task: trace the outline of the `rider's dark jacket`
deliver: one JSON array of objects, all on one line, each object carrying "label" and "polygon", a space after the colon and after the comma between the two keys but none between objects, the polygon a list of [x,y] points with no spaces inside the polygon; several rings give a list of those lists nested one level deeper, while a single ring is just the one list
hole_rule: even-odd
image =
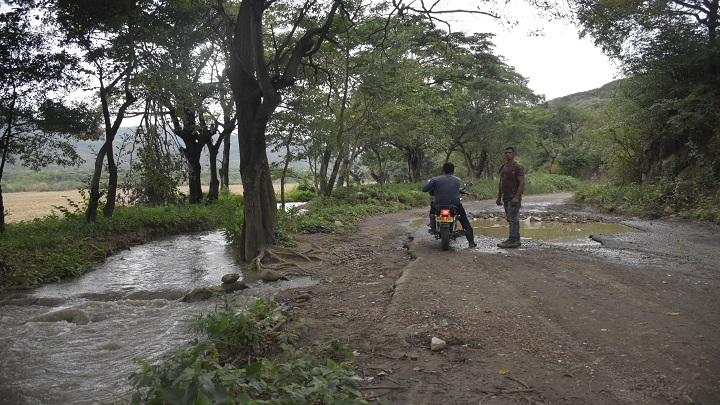
[{"label": "rider's dark jacket", "polygon": [[451,174],[444,174],[430,179],[422,188],[423,192],[432,192],[434,199],[434,204],[438,206],[443,205],[452,205],[456,206],[460,205],[460,191],[462,184],[461,179]]}]

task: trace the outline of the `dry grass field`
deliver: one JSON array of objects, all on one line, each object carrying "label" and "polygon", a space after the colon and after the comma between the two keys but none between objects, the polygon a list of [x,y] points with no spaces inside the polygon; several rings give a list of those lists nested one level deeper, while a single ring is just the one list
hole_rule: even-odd
[{"label": "dry grass field", "polygon": [[[67,190],[65,191],[29,192],[3,193],[3,200],[6,212],[6,222],[9,223],[25,221],[30,221],[36,218],[42,218],[55,212],[59,214],[59,212],[55,207],[65,207],[70,209],[71,205],[68,200],[81,205],[83,200],[80,194],[77,190]],[[232,193],[242,193],[242,185],[234,185],[230,187]],[[186,188],[180,191],[187,192],[187,186]]]},{"label": "dry grass field", "polygon": [[70,207],[68,199],[77,203],[81,203],[82,199],[77,190],[68,190],[66,191],[29,192],[3,193],[3,201],[6,212],[6,222],[11,223],[25,221],[29,221],[49,215],[54,211],[60,213],[54,206]]},{"label": "dry grass field", "polygon": [[[69,190],[65,191],[29,192],[3,193],[3,200],[6,212],[6,223],[26,221],[30,221],[36,218],[42,218],[55,212],[59,214],[59,212],[55,207],[65,207],[70,209],[71,205],[68,200],[82,206],[82,198],[80,194],[77,190]],[[233,193],[239,194],[243,191],[242,185],[231,185],[229,190]],[[286,184],[286,191],[294,187],[297,184]],[[188,193],[187,187],[181,187],[180,192]],[[276,192],[280,193],[280,185],[275,183]]]}]

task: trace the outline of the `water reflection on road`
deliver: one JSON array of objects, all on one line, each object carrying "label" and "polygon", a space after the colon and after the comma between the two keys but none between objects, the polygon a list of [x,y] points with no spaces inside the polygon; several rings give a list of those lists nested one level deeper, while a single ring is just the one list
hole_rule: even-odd
[{"label": "water reflection on road", "polygon": [[[571,223],[536,221],[520,221],[520,232],[523,240],[537,240],[552,243],[571,245],[596,245],[599,244],[588,237],[594,234],[604,234],[626,232],[631,232],[636,230],[623,225],[614,223]],[[471,224],[476,235],[481,235],[500,238],[507,238],[509,231],[507,222],[503,220],[473,220]]]}]

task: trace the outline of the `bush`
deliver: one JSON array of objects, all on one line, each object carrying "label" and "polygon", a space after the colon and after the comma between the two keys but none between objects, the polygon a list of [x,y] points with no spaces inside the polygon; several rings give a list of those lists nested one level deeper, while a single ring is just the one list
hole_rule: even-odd
[{"label": "bush", "polygon": [[683,217],[694,218],[720,223],[720,188],[715,187],[711,184],[703,184],[707,179],[680,179],[658,178],[653,183],[642,185],[635,184],[595,183],[588,184],[578,190],[575,197],[578,202],[592,204],[602,211],[632,214],[646,214],[655,216],[670,215],[678,215]]}]

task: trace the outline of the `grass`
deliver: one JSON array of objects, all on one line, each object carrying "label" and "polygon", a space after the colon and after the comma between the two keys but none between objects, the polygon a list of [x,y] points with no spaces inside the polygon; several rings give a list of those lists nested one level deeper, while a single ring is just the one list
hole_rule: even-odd
[{"label": "grass", "polygon": [[222,302],[212,313],[199,316],[195,323],[196,338],[181,350],[166,357],[158,364],[151,364],[136,358],[135,362],[141,369],[130,376],[132,390],[130,404],[208,404],[212,403],[235,404],[340,404],[355,405],[368,404],[362,398],[349,360],[354,356],[354,352],[336,340],[329,339],[313,348],[297,350],[291,345],[296,341],[298,328],[289,313],[277,311],[274,303],[258,300],[249,308],[240,308],[226,296],[221,296]]},{"label": "grass", "polygon": [[6,224],[6,231],[0,235],[0,264],[3,269],[0,273],[0,289],[28,288],[80,275],[91,270],[93,266],[118,250],[134,244],[141,243],[156,236],[220,228],[234,216],[241,205],[239,198],[225,195],[218,204],[163,207],[120,207],[116,209],[112,218],[99,217],[96,223],[87,223],[81,210],[63,212],[62,216],[52,215],[31,221]]},{"label": "grass", "polygon": [[[716,223],[720,223],[720,186],[711,184],[699,184],[695,181],[661,178],[650,184],[641,185],[635,184],[593,183],[586,184],[579,188],[575,196],[578,202],[595,205],[600,211],[657,217],[674,215],[686,218],[698,219]],[[713,179],[699,179],[700,182],[707,182]]]}]

